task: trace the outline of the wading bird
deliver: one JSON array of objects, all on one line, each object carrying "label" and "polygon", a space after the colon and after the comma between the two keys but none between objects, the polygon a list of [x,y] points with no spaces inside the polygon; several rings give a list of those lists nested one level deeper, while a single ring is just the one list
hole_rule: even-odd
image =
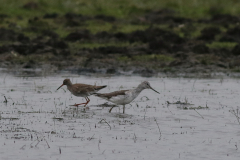
[{"label": "wading bird", "polygon": [[71,105],[74,106],[78,107],[78,105],[82,105],[84,104],[84,108],[90,101],[91,100],[87,97],[97,92],[101,89],[105,88],[106,86],[107,85],[103,86],[90,85],[84,84],[79,84],[81,83],[75,84],[71,84],[73,83],[69,80],[71,79],[65,79],[63,82],[63,83],[57,90],[61,88],[62,86],[66,85],[68,90],[74,95],[78,97],[83,97],[87,100],[85,101],[87,102],[83,103]]},{"label": "wading bird", "polygon": [[[118,105],[123,105],[123,113],[125,113],[125,105],[130,103],[131,102],[140,94],[142,90],[147,89],[151,89],[159,94],[161,94],[155,90],[150,86],[149,82],[145,81],[140,84],[139,84],[137,88],[129,90],[122,90],[109,93],[99,94],[101,93],[95,93],[94,95],[101,98],[109,101]],[[113,107],[109,110],[109,114],[113,108]]]}]

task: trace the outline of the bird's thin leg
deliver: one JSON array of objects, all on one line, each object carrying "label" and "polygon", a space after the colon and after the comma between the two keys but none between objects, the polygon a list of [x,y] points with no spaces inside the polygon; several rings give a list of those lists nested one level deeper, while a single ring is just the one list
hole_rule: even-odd
[{"label": "bird's thin leg", "polygon": [[87,100],[85,96],[86,102],[85,103],[75,104],[70,106],[74,106],[79,107],[77,106],[85,104],[84,107],[88,104],[90,100],[88,98]]},{"label": "bird's thin leg", "polygon": [[125,112],[125,105],[123,105],[123,115]]},{"label": "bird's thin leg", "polygon": [[84,98],[87,100],[87,101],[84,106],[85,107],[90,101],[91,100],[87,97]]},{"label": "bird's thin leg", "polygon": [[71,105],[69,106],[74,106],[78,107],[80,105],[85,104],[87,103],[82,103],[78,104]]},{"label": "bird's thin leg", "polygon": [[111,113],[112,109],[116,106],[114,106],[110,108],[109,113]]}]

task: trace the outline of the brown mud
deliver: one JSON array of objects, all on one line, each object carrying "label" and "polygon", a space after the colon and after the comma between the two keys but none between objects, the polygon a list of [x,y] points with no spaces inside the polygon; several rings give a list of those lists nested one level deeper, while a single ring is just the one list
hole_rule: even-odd
[{"label": "brown mud", "polygon": [[[7,24],[9,25],[0,27],[0,67],[5,68],[10,68],[14,67],[21,68],[40,68],[47,65],[54,70],[65,70],[76,71],[79,73],[94,73],[99,72],[111,74],[117,74],[131,71],[136,74],[144,74],[151,75],[160,72],[187,72],[191,73],[200,72],[220,72],[239,71],[240,63],[240,28],[238,25],[240,17],[226,14],[213,15],[209,18],[195,19],[180,17],[172,10],[163,9],[158,11],[149,11],[144,15],[133,18],[129,20],[119,19],[115,17],[103,15],[89,16],[72,13],[68,13],[64,15],[53,13],[46,14],[41,17],[33,17],[28,20],[28,24],[24,27],[19,26],[17,21],[14,23],[8,20],[13,17],[6,15],[0,15],[1,24]],[[101,31],[94,33],[87,28],[83,29],[88,21],[93,21],[99,23],[107,23],[112,25],[113,31]],[[146,29],[127,32],[114,31],[114,28],[123,23],[134,25],[144,25],[148,26]],[[112,41],[116,44],[96,47],[81,47],[81,44],[96,44],[111,43]],[[235,43],[232,47],[225,46],[209,47],[214,43]],[[191,35],[199,30],[198,25],[204,26],[196,37]],[[35,4],[26,4],[26,8],[34,8],[39,7]],[[59,35],[61,29],[69,31],[66,35]],[[116,45],[126,42],[126,46]],[[163,25],[168,27],[162,28],[158,25]],[[20,22],[22,17],[18,17]],[[53,27],[49,24],[54,24]]]}]

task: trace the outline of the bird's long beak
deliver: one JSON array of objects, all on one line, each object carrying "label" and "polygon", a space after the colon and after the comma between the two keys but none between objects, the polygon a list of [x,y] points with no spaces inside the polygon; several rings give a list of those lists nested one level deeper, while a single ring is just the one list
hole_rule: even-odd
[{"label": "bird's long beak", "polygon": [[61,87],[65,85],[63,83],[57,90],[61,88]]},{"label": "bird's long beak", "polygon": [[159,92],[155,90],[151,87],[149,88],[151,89],[157,93],[160,94]]}]

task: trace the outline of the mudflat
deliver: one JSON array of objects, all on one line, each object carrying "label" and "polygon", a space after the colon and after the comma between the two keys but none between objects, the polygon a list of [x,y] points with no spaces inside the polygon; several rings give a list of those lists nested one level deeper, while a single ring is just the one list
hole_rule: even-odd
[{"label": "mudflat", "polygon": [[182,0],[181,3],[172,0],[157,2],[152,0],[148,1],[126,1],[122,0],[117,2],[113,1],[81,1],[73,0],[65,1],[61,0],[56,2],[52,0],[32,1],[23,0],[18,2],[10,1],[6,2],[4,1],[0,2],[1,9],[0,14],[0,68],[46,68],[49,70],[73,70],[79,72],[95,73],[99,72],[103,73],[116,74],[130,71],[134,74],[154,74],[160,72],[194,73],[199,72],[238,72],[240,63],[239,54],[240,56],[240,30],[239,23],[240,19],[238,11],[240,3],[234,0],[226,1],[196,1]]}]

